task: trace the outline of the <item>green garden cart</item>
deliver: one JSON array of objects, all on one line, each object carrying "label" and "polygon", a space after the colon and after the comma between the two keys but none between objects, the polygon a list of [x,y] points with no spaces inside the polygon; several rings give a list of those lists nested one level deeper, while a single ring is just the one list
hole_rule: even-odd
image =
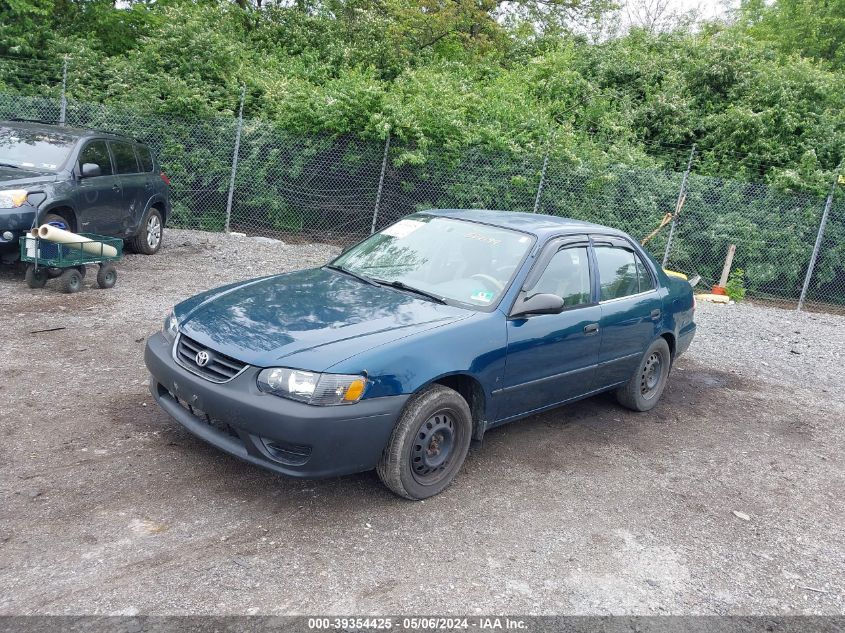
[{"label": "green garden cart", "polygon": [[[27,234],[20,238],[20,260],[28,263],[25,278],[30,288],[42,288],[50,278],[58,277],[61,289],[67,293],[74,293],[82,289],[87,265],[98,265],[97,282],[99,287],[106,289],[114,287],[117,280],[117,271],[113,263],[121,259],[123,248],[123,240],[89,233],[79,233],[80,238],[87,238],[87,241],[64,243],[58,243]],[[103,251],[112,251],[105,247],[113,247],[116,252],[115,256]],[[56,227],[64,229],[64,225]]]}]

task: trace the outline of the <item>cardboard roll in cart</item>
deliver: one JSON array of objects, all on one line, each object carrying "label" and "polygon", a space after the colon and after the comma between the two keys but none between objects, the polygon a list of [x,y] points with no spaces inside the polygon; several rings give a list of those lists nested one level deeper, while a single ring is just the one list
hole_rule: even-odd
[{"label": "cardboard roll in cart", "polygon": [[27,284],[32,288],[43,288],[51,275],[51,271],[61,271],[58,275],[61,289],[68,294],[78,292],[82,287],[87,265],[98,265],[97,282],[100,288],[112,288],[117,282],[117,271],[113,263],[122,258],[123,240],[89,233],[74,234],[52,224],[45,224],[20,238],[20,260],[28,263],[26,274]]}]

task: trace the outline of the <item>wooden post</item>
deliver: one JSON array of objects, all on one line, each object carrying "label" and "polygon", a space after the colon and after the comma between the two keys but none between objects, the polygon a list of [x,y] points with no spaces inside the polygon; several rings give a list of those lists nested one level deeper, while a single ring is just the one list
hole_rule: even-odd
[{"label": "wooden post", "polygon": [[725,287],[727,283],[732,264],[736,249],[736,245],[732,243],[729,247],[721,275],[719,283],[719,287]]}]

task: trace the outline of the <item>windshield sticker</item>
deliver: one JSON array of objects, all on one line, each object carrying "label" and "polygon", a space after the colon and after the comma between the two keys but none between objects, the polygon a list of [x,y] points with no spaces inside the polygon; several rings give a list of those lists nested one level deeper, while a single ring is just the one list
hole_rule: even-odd
[{"label": "windshield sticker", "polygon": [[409,235],[425,225],[427,223],[414,220],[404,219],[382,231],[382,234],[401,239]]},{"label": "windshield sticker", "polygon": [[502,240],[486,236],[475,232],[465,234],[465,238],[474,239],[493,246],[497,246],[502,243]]},{"label": "windshield sticker", "polygon": [[492,291],[483,290],[482,288],[478,290],[474,290],[470,298],[471,301],[476,301],[485,303],[489,303],[493,300],[494,294]]}]

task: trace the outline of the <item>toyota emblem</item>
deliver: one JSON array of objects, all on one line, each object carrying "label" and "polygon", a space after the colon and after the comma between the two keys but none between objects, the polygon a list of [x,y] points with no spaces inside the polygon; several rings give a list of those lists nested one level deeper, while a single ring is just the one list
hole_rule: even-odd
[{"label": "toyota emblem", "polygon": [[210,360],[210,354],[204,350],[197,353],[195,359],[197,366],[202,367],[206,366]]}]

